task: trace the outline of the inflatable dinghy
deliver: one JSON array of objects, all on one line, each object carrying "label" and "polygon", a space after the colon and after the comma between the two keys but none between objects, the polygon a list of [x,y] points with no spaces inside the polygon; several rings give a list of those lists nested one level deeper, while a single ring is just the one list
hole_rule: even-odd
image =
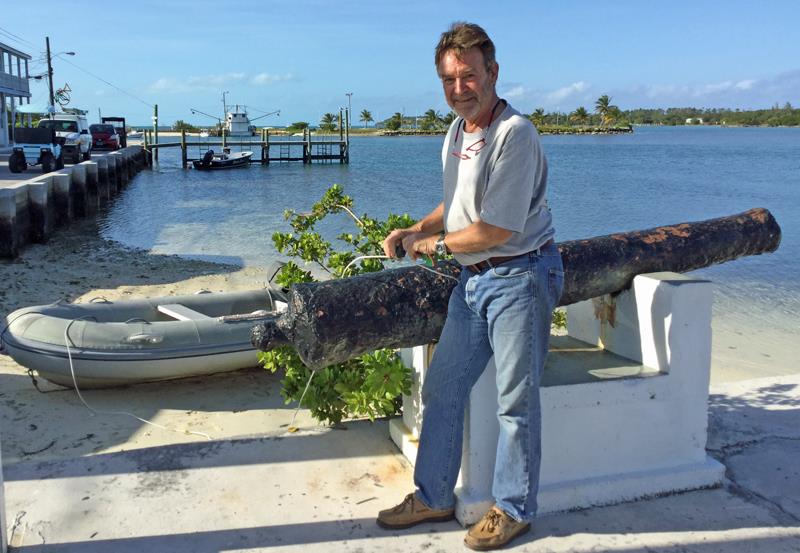
[{"label": "inflatable dinghy", "polygon": [[250,330],[255,323],[274,316],[285,307],[285,297],[279,289],[272,288],[246,292],[208,293],[113,302],[104,300],[81,304],[58,302],[54,304],[20,309],[8,315],[0,335],[0,345],[19,364],[35,371],[44,378],[59,385],[73,387],[73,374],[79,388],[106,387],[231,371],[257,365],[257,352],[250,342]]}]

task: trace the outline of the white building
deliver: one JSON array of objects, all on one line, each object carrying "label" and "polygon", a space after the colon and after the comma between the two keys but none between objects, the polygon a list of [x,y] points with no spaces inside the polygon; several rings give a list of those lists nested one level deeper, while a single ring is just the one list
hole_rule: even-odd
[{"label": "white building", "polygon": [[30,103],[29,78],[29,62],[31,56],[0,42],[0,147],[10,145],[10,131],[8,127],[9,114],[10,112],[12,124],[17,121],[16,106],[25,103]]}]

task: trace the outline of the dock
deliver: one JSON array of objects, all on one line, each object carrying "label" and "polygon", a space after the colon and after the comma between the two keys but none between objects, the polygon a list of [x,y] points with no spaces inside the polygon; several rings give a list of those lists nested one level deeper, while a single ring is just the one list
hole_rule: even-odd
[{"label": "dock", "polygon": [[[272,163],[293,162],[301,162],[305,164],[318,163],[332,163],[349,164],[350,159],[349,138],[350,119],[348,108],[340,111],[338,138],[312,139],[310,128],[303,129],[302,138],[297,138],[271,135],[268,129],[262,129],[259,140],[237,140],[225,135],[224,130],[219,140],[188,140],[185,129],[181,131],[180,141],[160,142],[156,133],[146,130],[143,134],[142,146],[146,155],[148,165],[152,166],[153,159],[158,160],[158,151],[164,148],[181,148],[181,167],[189,168],[193,161],[202,159],[202,155],[211,147],[218,146],[224,150],[232,147],[245,148],[258,151],[260,155],[251,157],[250,162],[265,165]],[[197,151],[197,157],[190,157],[190,151]]]}]

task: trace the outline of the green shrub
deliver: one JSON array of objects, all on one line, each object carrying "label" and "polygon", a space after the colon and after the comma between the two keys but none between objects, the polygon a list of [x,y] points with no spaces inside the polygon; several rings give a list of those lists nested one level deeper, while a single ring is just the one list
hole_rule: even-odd
[{"label": "green shrub", "polygon": [[[308,388],[301,406],[309,409],[313,417],[322,422],[337,424],[347,417],[367,417],[371,420],[380,417],[394,415],[400,411],[402,394],[409,394],[413,372],[402,364],[395,350],[385,349],[362,355],[345,363],[333,365],[317,372],[309,382],[312,374],[289,345],[259,353],[259,361],[270,372],[284,370],[282,394],[287,404],[299,400],[308,383]],[[384,223],[364,215],[359,217],[352,212],[353,200],[344,194],[341,185],[332,185],[308,213],[299,213],[288,209],[284,215],[292,231],[273,234],[273,241],[279,252],[317,266],[332,278],[340,278],[347,267],[346,276],[382,270],[384,265],[381,259],[365,259],[346,267],[359,256],[383,254],[382,241],[392,229],[409,227],[415,222],[407,215],[390,214]],[[355,221],[357,233],[343,233],[336,238],[347,248],[339,252],[317,231],[315,225],[327,216],[345,212]],[[311,282],[315,280],[312,274],[293,261],[289,261],[283,268],[277,278],[277,284],[286,287],[299,282]]]}]

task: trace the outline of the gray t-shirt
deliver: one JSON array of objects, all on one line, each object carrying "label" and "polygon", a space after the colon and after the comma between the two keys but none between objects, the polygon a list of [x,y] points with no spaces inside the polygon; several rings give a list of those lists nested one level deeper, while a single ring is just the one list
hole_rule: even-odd
[{"label": "gray t-shirt", "polygon": [[457,231],[478,220],[512,231],[514,235],[506,242],[496,247],[478,252],[454,254],[457,261],[464,265],[477,263],[491,257],[517,255],[536,249],[553,237],[555,233],[546,199],[547,163],[536,129],[530,121],[507,104],[505,109],[496,115],[487,130],[473,133],[465,133],[463,119],[459,117],[452,124],[446,136],[442,152],[444,192],[444,223],[446,232]]}]

